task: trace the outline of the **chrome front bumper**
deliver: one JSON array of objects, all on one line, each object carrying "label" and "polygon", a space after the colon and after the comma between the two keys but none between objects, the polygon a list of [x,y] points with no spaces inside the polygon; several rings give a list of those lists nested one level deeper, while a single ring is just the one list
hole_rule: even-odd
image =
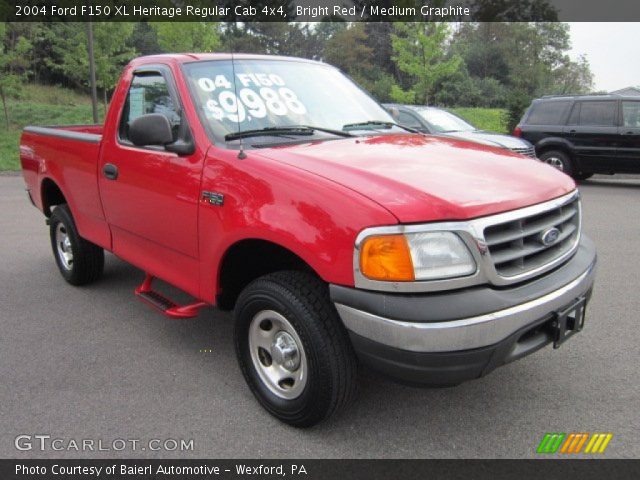
[{"label": "chrome front bumper", "polygon": [[519,330],[551,313],[564,307],[574,299],[586,294],[592,287],[595,275],[595,262],[582,275],[556,291],[526,303],[491,313],[452,321],[420,323],[394,320],[375,315],[344,305],[336,304],[337,310],[347,329],[365,338],[399,349],[417,352],[446,352],[478,348],[498,343]]}]

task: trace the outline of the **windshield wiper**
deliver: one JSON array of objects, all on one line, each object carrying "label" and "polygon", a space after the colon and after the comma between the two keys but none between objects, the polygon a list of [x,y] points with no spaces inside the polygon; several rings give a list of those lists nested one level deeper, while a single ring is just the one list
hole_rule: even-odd
[{"label": "windshield wiper", "polygon": [[260,129],[248,130],[227,134],[224,140],[229,141],[244,138],[259,136],[269,136],[292,135],[304,136],[309,135],[313,135],[315,131],[319,131],[343,137],[353,137],[353,135],[347,132],[320,127],[304,125],[291,125],[289,126],[267,127]]},{"label": "windshield wiper", "polygon": [[345,124],[342,129],[346,131],[353,130],[357,130],[362,129],[359,127],[364,127],[365,130],[367,126],[368,127],[381,127],[385,129],[390,129],[393,127],[397,127],[403,129],[412,133],[422,133],[417,130],[413,128],[404,126],[394,122],[384,121],[372,120],[368,121],[356,123]]}]

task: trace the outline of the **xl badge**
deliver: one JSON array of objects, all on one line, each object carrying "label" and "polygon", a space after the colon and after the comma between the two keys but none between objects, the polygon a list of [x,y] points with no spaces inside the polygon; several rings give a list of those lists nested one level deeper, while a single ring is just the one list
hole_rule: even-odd
[{"label": "xl badge", "polygon": [[561,233],[559,229],[555,227],[552,227],[542,232],[540,236],[540,241],[544,246],[549,246],[555,243],[558,239]]},{"label": "xl badge", "polygon": [[202,194],[203,199],[213,205],[220,206],[224,205],[224,195],[220,193],[207,191],[203,191]]}]

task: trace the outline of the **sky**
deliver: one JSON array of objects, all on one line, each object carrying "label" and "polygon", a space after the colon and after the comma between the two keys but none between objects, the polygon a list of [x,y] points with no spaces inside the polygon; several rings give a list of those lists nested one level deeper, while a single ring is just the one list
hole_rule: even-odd
[{"label": "sky", "polygon": [[593,23],[581,22],[579,23],[569,23],[571,32],[572,49],[570,53],[571,57],[575,59],[581,54],[586,54],[594,77],[594,90],[612,91],[630,86],[640,86],[640,23]]}]

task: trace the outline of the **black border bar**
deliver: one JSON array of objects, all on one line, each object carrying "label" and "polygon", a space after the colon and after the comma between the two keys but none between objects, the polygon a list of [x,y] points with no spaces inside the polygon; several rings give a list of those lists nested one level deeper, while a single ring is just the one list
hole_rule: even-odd
[{"label": "black border bar", "polygon": [[[93,460],[34,460],[0,460],[0,479],[5,480],[56,480],[78,480],[93,479],[106,480],[189,479],[193,480],[216,479],[265,479],[292,478],[310,480],[342,479],[357,480],[399,479],[404,480],[437,480],[441,479],[480,480],[516,479],[523,480],[556,479],[607,480],[640,478],[640,460],[551,459],[535,460],[303,460],[221,460],[209,459],[187,460],[135,460],[131,459]],[[238,473],[238,468],[250,469],[251,473]],[[135,473],[128,473],[127,467],[134,468]],[[79,472],[61,475],[61,471]]]},{"label": "black border bar", "polygon": [[480,21],[484,22],[499,21],[513,22],[524,21],[635,22],[640,20],[640,3],[636,0],[520,0],[131,0],[127,1],[105,0],[22,0],[16,1],[0,0],[0,21],[17,22],[56,21],[174,21],[271,22],[298,21],[302,22],[343,21],[391,22],[398,21]]}]

